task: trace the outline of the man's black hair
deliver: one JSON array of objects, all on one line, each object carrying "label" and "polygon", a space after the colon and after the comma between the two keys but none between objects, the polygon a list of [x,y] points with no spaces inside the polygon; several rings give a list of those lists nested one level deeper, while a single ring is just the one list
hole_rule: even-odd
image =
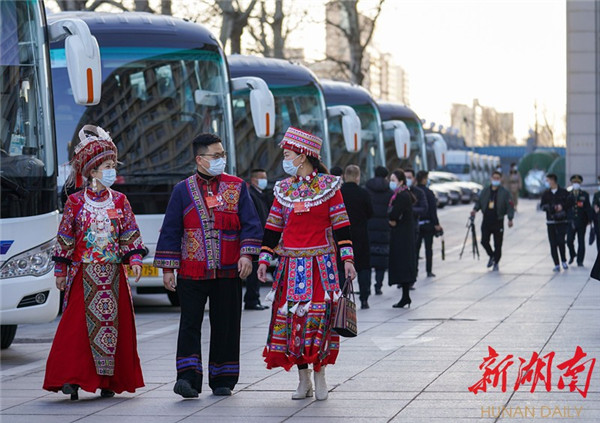
[{"label": "man's black hair", "polygon": [[266,173],[266,170],[261,168],[254,168],[256,169],[252,169],[250,173],[251,177],[255,177],[256,175],[256,174],[264,172]]},{"label": "man's black hair", "polygon": [[417,183],[420,184],[424,181],[423,180],[427,178],[429,172],[424,170],[421,170],[417,172],[416,177]]},{"label": "man's black hair", "polygon": [[405,174],[409,172],[410,172],[414,177],[415,173],[413,169],[409,167],[410,168],[403,169],[403,171]]},{"label": "man's black hair", "polygon": [[375,169],[375,176],[378,177],[384,178],[388,176],[389,173],[387,169],[383,166],[377,166]]},{"label": "man's black hair", "polygon": [[552,173],[550,173],[545,176],[549,179],[551,179],[555,182],[557,182],[557,175]]},{"label": "man's black hair", "polygon": [[492,173],[492,177],[493,175],[497,175],[501,177],[502,177],[502,172],[498,171],[499,170],[495,170]]},{"label": "man's black hair", "polygon": [[213,144],[222,142],[221,138],[214,134],[208,133],[200,133],[192,142],[193,146],[194,156],[201,154],[204,154],[207,150],[208,146]]},{"label": "man's black hair", "polygon": [[335,166],[330,169],[330,171],[331,175],[338,176],[342,176],[343,172],[343,169],[339,166]]}]

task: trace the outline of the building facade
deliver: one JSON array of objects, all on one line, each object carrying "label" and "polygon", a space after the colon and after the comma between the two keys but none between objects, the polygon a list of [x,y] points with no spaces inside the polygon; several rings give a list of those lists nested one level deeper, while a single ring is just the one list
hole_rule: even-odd
[{"label": "building facade", "polygon": [[567,0],[567,9],[567,153],[566,162],[567,176],[577,172],[584,177],[584,184],[595,184],[596,178],[600,173],[600,1],[578,0]]}]

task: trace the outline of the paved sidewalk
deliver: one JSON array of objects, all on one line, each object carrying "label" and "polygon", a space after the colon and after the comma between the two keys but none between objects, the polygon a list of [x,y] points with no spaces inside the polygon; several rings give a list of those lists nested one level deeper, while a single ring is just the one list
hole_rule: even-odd
[{"label": "paved sidewalk", "polygon": [[[197,400],[183,400],[172,392],[175,375],[174,362],[179,309],[168,306],[166,295],[135,296],[139,349],[146,386],[134,394],[123,394],[111,399],[101,399],[98,394],[80,393],[80,401],[72,402],[64,395],[45,392],[41,389],[45,362],[57,323],[20,326],[14,345],[2,352],[0,369],[2,422],[167,422],[392,422],[561,421],[600,422],[600,363],[594,367],[586,399],[579,392],[559,389],[559,378],[565,373],[556,366],[573,357],[577,346],[581,346],[587,357],[600,359],[600,282],[588,278],[596,253],[596,245],[589,247],[584,267],[553,274],[543,214],[535,210],[535,201],[521,201],[514,229],[506,229],[503,258],[498,273],[486,270],[487,257],[480,246],[481,260],[473,260],[469,243],[461,261],[458,256],[465,234],[469,206],[456,206],[439,211],[446,234],[446,261],[441,261],[439,239],[435,240],[434,271],[436,278],[420,277],[412,296],[412,308],[399,310],[390,306],[400,298],[400,290],[384,285],[384,295],[370,297],[370,310],[358,310],[360,335],[356,338],[343,340],[337,365],[326,368],[330,392],[328,401],[303,400],[293,401],[289,398],[297,383],[297,373],[265,369],[261,354],[266,337],[270,312],[248,311],[243,316],[241,377],[233,397],[213,397],[205,379],[205,391]],[[534,393],[530,392],[531,380],[514,391],[520,356],[528,363],[534,351],[541,356],[554,352],[550,392],[545,389],[544,380],[539,380]],[[508,355],[515,356],[507,372],[506,393],[490,384],[476,395],[467,389],[482,378],[484,372],[478,368],[488,354],[488,345],[500,355],[492,368]],[[592,363],[580,373],[578,387],[584,390],[586,373]],[[208,326],[205,318],[205,359],[207,355]],[[547,368],[542,366],[539,373],[547,376]]]}]

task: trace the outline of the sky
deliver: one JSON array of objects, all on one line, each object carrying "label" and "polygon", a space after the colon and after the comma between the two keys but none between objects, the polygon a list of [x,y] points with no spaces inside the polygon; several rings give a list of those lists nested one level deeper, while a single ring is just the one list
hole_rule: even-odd
[{"label": "sky", "polygon": [[[449,127],[451,103],[471,104],[476,97],[481,105],[494,108],[501,112],[514,112],[514,136],[521,143],[535,123],[534,104],[538,105],[538,118],[541,123],[545,115],[558,137],[564,136],[566,105],[566,0],[386,0],[375,35],[375,44],[380,51],[392,53],[395,63],[404,68],[408,75],[410,106],[425,120]],[[307,56],[320,56],[324,35],[316,26],[309,31],[302,31],[302,40],[291,38],[289,43],[307,46],[306,51]],[[320,7],[315,7],[313,13],[325,13]],[[307,41],[307,34],[313,34],[314,42]],[[316,5],[325,1],[310,0]]]}]

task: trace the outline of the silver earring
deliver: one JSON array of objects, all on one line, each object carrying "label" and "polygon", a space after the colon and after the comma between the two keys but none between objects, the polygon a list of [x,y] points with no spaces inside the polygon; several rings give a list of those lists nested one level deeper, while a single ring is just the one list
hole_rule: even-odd
[{"label": "silver earring", "polygon": [[93,191],[97,191],[97,182],[96,178],[93,178],[92,185],[92,187]]}]

